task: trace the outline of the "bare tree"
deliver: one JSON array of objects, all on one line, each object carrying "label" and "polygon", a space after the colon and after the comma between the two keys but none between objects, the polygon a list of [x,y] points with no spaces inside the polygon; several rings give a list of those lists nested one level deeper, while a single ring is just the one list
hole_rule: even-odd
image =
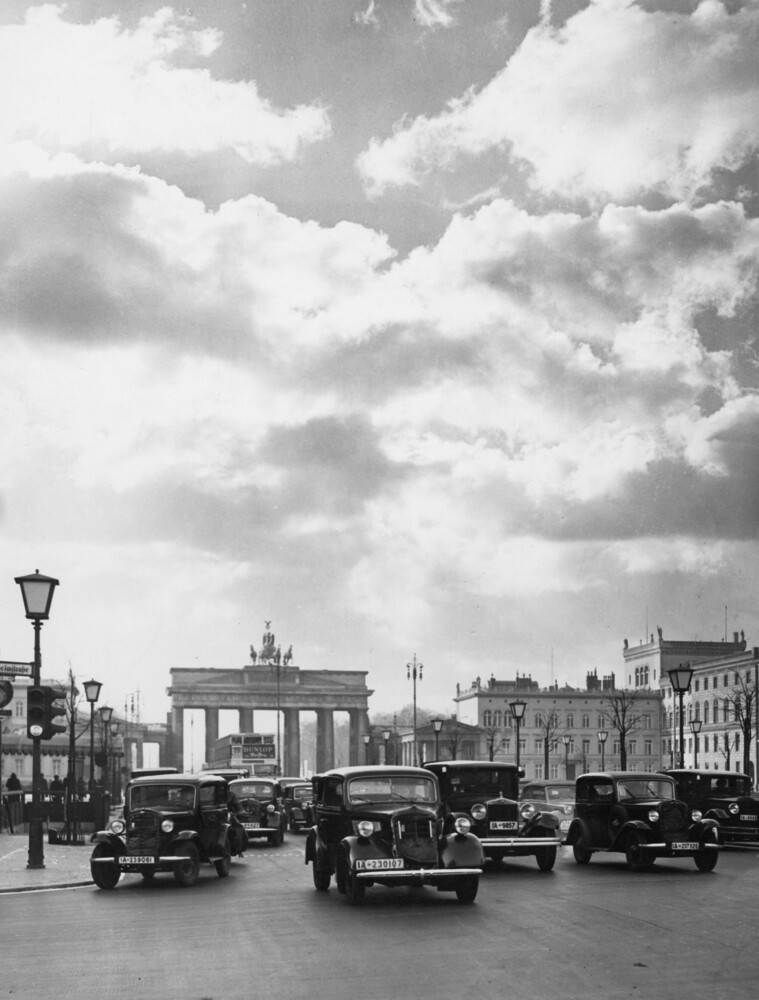
[{"label": "bare tree", "polygon": [[483,726],[482,731],[485,736],[485,742],[489,761],[493,761],[497,752],[505,746],[505,740],[499,727],[492,726]]},{"label": "bare tree", "polygon": [[536,719],[536,728],[540,732],[543,743],[544,765],[544,776],[548,779],[549,773],[550,751],[555,748],[563,735],[568,731],[558,711],[551,711],[546,714],[539,713]]},{"label": "bare tree", "polygon": [[718,749],[725,762],[725,770],[731,770],[731,759],[732,751],[738,747],[738,734],[723,733],[723,745]]},{"label": "bare tree", "polygon": [[608,724],[610,729],[616,731],[619,737],[620,749],[620,770],[627,770],[627,742],[631,735],[643,725],[645,713],[640,711],[639,703],[639,693],[635,690],[618,690],[608,694],[601,704],[601,716]]},{"label": "bare tree", "polygon": [[725,699],[725,719],[727,723],[728,703],[731,707],[733,719],[737,724],[742,735],[743,753],[743,773],[750,774],[750,754],[753,736],[757,702],[757,692],[755,686],[737,674],[738,687],[732,689]]}]

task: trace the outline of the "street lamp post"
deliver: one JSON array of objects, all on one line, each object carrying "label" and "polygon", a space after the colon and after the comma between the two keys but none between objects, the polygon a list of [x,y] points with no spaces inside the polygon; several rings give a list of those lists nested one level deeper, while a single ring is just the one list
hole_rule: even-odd
[{"label": "street lamp post", "polygon": [[684,667],[681,663],[678,668],[674,668],[668,671],[673,690],[679,697],[679,711],[680,715],[679,722],[680,760],[679,767],[684,769],[684,728],[683,695],[689,691],[694,670],[687,663]]},{"label": "street lamp post", "polygon": [[382,729],[382,736],[384,744],[384,764],[387,765],[388,763],[388,746],[391,734],[391,731],[388,729]]},{"label": "street lamp post", "polygon": [[526,711],[527,703],[520,699],[509,703],[510,710],[513,718],[516,724],[516,763],[518,770],[520,766],[520,727]]},{"label": "street lamp post", "polygon": [[597,735],[601,748],[601,770],[605,771],[605,744],[608,738],[608,731],[603,729],[598,731]]},{"label": "street lamp post", "polygon": [[439,760],[439,738],[444,724],[444,720],[439,718],[434,718],[431,722],[435,735],[435,761]]},{"label": "street lamp post", "polygon": [[112,722],[110,726],[111,744],[111,761],[110,784],[113,801],[116,802],[120,800],[118,764],[118,750],[117,741],[120,731],[120,722],[117,720]]},{"label": "street lamp post", "polygon": [[698,748],[699,736],[702,725],[701,719],[695,719],[690,722],[690,727],[694,737],[694,769],[698,769]]},{"label": "street lamp post", "polygon": [[562,738],[564,744],[565,750],[565,781],[568,780],[568,760],[569,748],[572,741],[572,737],[568,734],[565,734]]},{"label": "street lamp post", "polygon": [[103,784],[106,791],[109,790],[109,770],[108,763],[109,759],[108,755],[109,751],[109,732],[110,723],[113,710],[110,706],[101,706],[99,712],[103,728],[104,749],[105,759],[105,766],[103,772]]},{"label": "street lamp post", "polygon": [[365,763],[368,764],[369,762],[369,754],[371,738],[371,735],[367,733],[363,734],[363,739],[365,747]]},{"label": "street lamp post", "polygon": [[86,698],[90,705],[90,757],[89,780],[89,793],[92,798],[94,787],[94,711],[95,705],[99,698],[102,683],[92,679],[84,684],[85,694]]},{"label": "street lamp post", "polygon": [[[41,575],[37,569],[34,574],[14,578],[16,583],[21,587],[26,617],[32,621],[34,632],[34,653],[32,685],[39,688],[41,681],[40,629],[43,621],[48,619],[54,591],[59,581],[53,578]],[[38,737],[31,733],[32,738],[33,758],[33,778],[31,811],[29,827],[29,844],[27,869],[44,869],[43,826],[41,806],[41,732]]]},{"label": "street lamp post", "polygon": [[417,681],[417,676],[420,682],[422,678],[423,664],[417,662],[416,654],[414,653],[412,662],[407,664],[407,679],[413,679],[413,746],[412,763],[418,767],[417,732],[417,697],[416,693]]}]

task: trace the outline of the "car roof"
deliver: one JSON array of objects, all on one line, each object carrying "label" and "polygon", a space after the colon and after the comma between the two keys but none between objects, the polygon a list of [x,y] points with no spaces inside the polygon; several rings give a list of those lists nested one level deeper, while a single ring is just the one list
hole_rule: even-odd
[{"label": "car roof", "polygon": [[611,772],[591,772],[580,775],[576,781],[596,780],[600,779],[615,780],[650,780],[653,778],[671,778],[671,775],[664,774],[660,772],[620,771],[615,771]]},{"label": "car roof", "polygon": [[218,784],[219,782],[226,784],[223,778],[215,774],[205,774],[201,775],[177,772],[179,773],[153,774],[135,778],[130,780],[129,785],[140,784],[140,785],[165,784],[167,781],[173,784],[177,782],[196,785],[209,783]]},{"label": "car roof", "polygon": [[380,776],[403,775],[422,777],[429,777],[431,772],[422,767],[418,767],[398,765],[371,765],[361,766],[356,765],[335,768],[322,772],[313,777],[324,778],[331,776],[339,776],[348,778],[356,776],[365,776],[376,775]]},{"label": "car roof", "polygon": [[547,779],[528,779],[523,784],[523,788],[534,787],[539,787],[552,786],[550,787],[561,786],[574,787],[574,782],[562,779],[553,780]]},{"label": "car roof", "polygon": [[229,785],[235,785],[239,783],[266,783],[272,785],[277,785],[277,779],[267,775],[251,775],[249,776],[243,776],[229,781]]},{"label": "car roof", "polygon": [[696,769],[675,769],[667,768],[659,772],[666,775],[675,776],[696,775],[709,777],[710,778],[718,777],[736,778],[734,777],[749,778],[745,773],[726,770]]},{"label": "car roof", "polygon": [[440,768],[444,767],[453,770],[470,769],[474,767],[479,769],[500,770],[506,769],[515,772],[517,771],[517,765],[508,762],[496,761],[468,760],[446,760],[444,761],[433,761],[425,762],[424,767],[426,769]]}]

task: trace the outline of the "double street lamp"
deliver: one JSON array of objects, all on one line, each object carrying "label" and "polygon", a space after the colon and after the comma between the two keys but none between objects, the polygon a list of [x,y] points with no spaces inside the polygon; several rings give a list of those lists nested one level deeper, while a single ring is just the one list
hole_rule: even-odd
[{"label": "double street lamp", "polygon": [[608,730],[602,729],[598,731],[597,735],[601,748],[601,771],[605,771],[605,745],[608,738]]},{"label": "double street lamp", "polygon": [[[41,575],[38,570],[33,574],[14,578],[21,588],[26,618],[32,621],[34,632],[34,653],[32,687],[41,687],[41,678],[40,630],[43,621],[48,619],[55,588],[60,582],[56,579]],[[32,799],[29,829],[28,869],[44,869],[43,826],[41,803],[41,735],[30,734],[32,738],[33,768]]]},{"label": "double street lamp", "polygon": [[369,752],[371,739],[371,735],[368,733],[363,734],[363,740],[365,747],[365,764],[369,764]]},{"label": "double street lamp", "polygon": [[680,751],[679,768],[684,769],[684,726],[683,695],[689,691],[693,674],[693,670],[689,664],[679,666],[668,671],[670,680],[674,693],[679,696],[679,733]]},{"label": "double street lamp", "polygon": [[690,728],[694,736],[694,769],[697,769],[698,765],[698,748],[699,736],[702,725],[701,719],[695,719],[690,722]]},{"label": "double street lamp", "polygon": [[512,717],[516,724],[516,765],[519,770],[520,764],[520,728],[528,704],[524,700],[518,699],[509,703],[509,706]]}]

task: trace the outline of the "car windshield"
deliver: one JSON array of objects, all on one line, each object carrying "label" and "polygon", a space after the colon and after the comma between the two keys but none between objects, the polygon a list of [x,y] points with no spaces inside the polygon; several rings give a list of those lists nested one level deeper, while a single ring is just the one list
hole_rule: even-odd
[{"label": "car windshield", "polygon": [[452,770],[449,779],[451,791],[456,793],[480,795],[488,797],[496,797],[502,793],[505,797],[517,798],[517,776],[515,772],[490,768],[485,769],[473,768]]},{"label": "car windshield", "polygon": [[264,782],[235,782],[230,785],[230,790],[239,798],[246,798],[253,797],[261,799],[264,798],[272,798],[274,794],[273,786]]},{"label": "car windshield", "polygon": [[348,801],[353,804],[377,803],[393,801],[414,802],[434,805],[437,801],[437,793],[434,779],[414,776],[375,776],[354,778],[348,784]]},{"label": "car windshield", "polygon": [[193,786],[168,783],[136,785],[130,789],[129,800],[131,809],[154,808],[165,810],[193,810],[195,805],[195,790]]},{"label": "car windshield", "polygon": [[290,797],[298,801],[303,801],[311,797],[311,789],[308,785],[303,787],[291,789]]},{"label": "car windshield", "polygon": [[745,795],[749,795],[751,790],[750,779],[742,775],[721,775],[711,779],[711,791],[713,794],[730,796]]},{"label": "car windshield", "polygon": [[617,785],[619,802],[630,800],[669,799],[674,799],[674,787],[672,781],[655,779],[652,775],[650,779],[629,779],[619,781]]},{"label": "car windshield", "polygon": [[574,786],[565,786],[558,785],[554,786],[547,786],[545,790],[546,802],[574,803],[575,799],[575,793]]}]

